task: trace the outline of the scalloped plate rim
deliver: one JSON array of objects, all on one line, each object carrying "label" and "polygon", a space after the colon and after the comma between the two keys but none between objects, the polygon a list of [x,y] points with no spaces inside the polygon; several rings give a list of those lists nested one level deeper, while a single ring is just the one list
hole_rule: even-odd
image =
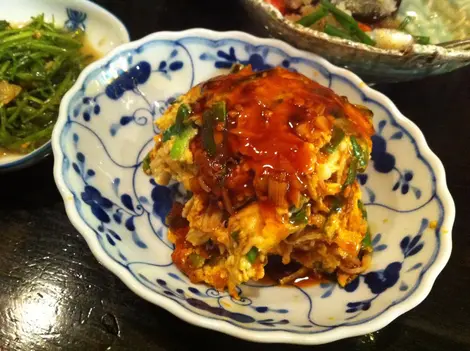
[{"label": "scalloped plate rim", "polygon": [[[260,38],[241,31],[215,31],[202,28],[195,28],[183,31],[163,31],[150,34],[140,39],[119,46],[97,61],[90,65],[81,73],[74,86],[65,94],[60,106],[59,117],[52,134],[52,146],[54,157],[54,179],[63,199],[67,215],[73,225],[85,239],[93,254],[100,263],[112,272],[131,290],[139,296],[170,312],[179,318],[191,324],[220,332],[246,340],[265,343],[285,343],[309,345],[317,345],[374,332],[384,327],[401,315],[417,306],[429,295],[436,279],[448,262],[452,249],[451,233],[455,218],[455,205],[446,183],[446,175],[442,162],[430,149],[421,131],[416,124],[404,116],[388,97],[366,85],[356,74],[332,64],[315,54],[297,49],[277,39]],[[319,334],[297,334],[292,332],[280,331],[261,332],[242,328],[230,323],[195,314],[169,298],[157,294],[137,281],[127,269],[109,257],[100,245],[95,233],[80,217],[75,207],[72,194],[67,187],[62,176],[63,156],[59,138],[67,118],[67,107],[72,97],[81,87],[90,73],[101,68],[115,56],[124,51],[135,49],[153,40],[176,40],[189,36],[197,36],[215,40],[231,38],[246,41],[254,45],[270,45],[281,49],[290,55],[307,57],[322,64],[328,71],[345,78],[364,94],[380,102],[413,137],[418,151],[426,159],[436,175],[436,193],[441,200],[444,212],[442,227],[446,232],[442,237],[441,247],[435,260],[423,277],[420,285],[412,295],[403,301],[388,308],[371,321],[352,326],[342,326]]]}]

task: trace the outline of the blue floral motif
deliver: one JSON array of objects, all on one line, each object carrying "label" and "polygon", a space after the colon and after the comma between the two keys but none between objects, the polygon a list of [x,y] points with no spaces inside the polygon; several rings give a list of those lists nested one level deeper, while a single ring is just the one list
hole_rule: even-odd
[{"label": "blue floral motif", "polygon": [[81,197],[84,202],[91,207],[91,210],[95,217],[101,221],[101,222],[108,223],[110,222],[110,218],[106,211],[107,210],[113,207],[112,202],[108,199],[102,196],[99,190],[90,185],[86,185],[84,190],[85,191],[81,193]]},{"label": "blue floral motif", "polygon": [[[177,288],[171,288],[167,281],[162,279],[156,279],[156,284],[143,274],[139,274],[139,278],[146,283],[154,286],[157,285],[163,288],[163,293],[171,298],[181,300],[198,309],[220,316],[226,317],[241,323],[256,323],[264,326],[273,327],[277,325],[282,325],[289,324],[289,320],[285,319],[279,319],[267,318],[258,320],[251,316],[246,314],[230,311],[223,305],[222,301],[227,300],[237,305],[252,307],[256,312],[263,314],[269,311],[284,314],[290,312],[285,309],[274,310],[264,306],[252,306],[252,300],[245,297],[239,299],[235,299],[226,293],[222,293],[213,288],[209,288],[204,292],[197,288],[191,286],[185,289]],[[216,299],[219,307],[213,306],[202,299]],[[171,277],[179,281],[182,279],[173,273]],[[238,293],[241,293],[240,288]]]},{"label": "blue floral motif", "polygon": [[85,122],[89,122],[93,116],[98,116],[101,112],[101,107],[98,102],[99,95],[93,97],[83,97],[79,106],[76,107],[73,111],[73,117],[77,118],[81,115]]},{"label": "blue floral motif", "polygon": [[256,322],[258,323],[267,326],[273,327],[277,325],[282,325],[289,324],[289,320],[285,319],[282,319],[277,321],[273,319],[267,319],[263,320],[260,320]]},{"label": "blue floral motif", "polygon": [[70,31],[74,31],[78,29],[84,30],[85,32],[86,28],[85,22],[87,18],[87,14],[84,12],[68,8],[67,7],[66,11],[68,19],[65,23],[65,27]]},{"label": "blue floral motif", "polygon": [[[168,106],[171,100],[175,100],[173,96],[165,100],[151,103],[139,89],[139,85],[144,84],[148,79],[151,73],[151,67],[149,63],[145,61],[141,61],[135,65],[130,67],[129,70],[120,72],[117,78],[107,85],[104,93],[99,93],[94,96],[84,96],[73,110],[73,117],[77,119],[80,115],[85,122],[90,122],[93,116],[98,116],[101,112],[101,107],[98,101],[105,96],[113,100],[117,100],[122,97],[126,91],[131,91],[136,95],[143,99],[147,106],[135,110],[132,115],[127,115],[121,116],[118,123],[112,123],[109,130],[112,137],[116,135],[119,129],[132,123],[139,126],[146,126],[149,120],[153,121],[157,113],[162,113]],[[132,59],[128,57],[128,63],[132,65]]]},{"label": "blue floral motif", "polygon": [[389,288],[394,286],[398,280],[400,275],[400,271],[402,267],[402,262],[393,262],[388,265],[385,269],[368,273],[364,275],[364,281],[370,289],[372,293],[376,294],[380,294]]},{"label": "blue floral motif", "polygon": [[368,202],[370,203],[374,203],[376,198],[375,192],[368,186],[366,184],[368,180],[368,175],[365,173],[360,173],[357,175],[357,179],[359,183],[366,192],[368,196]]},{"label": "blue floral motif", "polygon": [[377,233],[374,237],[371,243],[373,248],[373,252],[379,252],[384,250],[387,249],[387,245],[385,244],[380,244],[381,238],[382,240],[382,235],[381,233]]},{"label": "blue floral motif", "polygon": [[420,200],[422,194],[420,189],[414,186],[410,185],[410,183],[414,177],[413,172],[414,171],[409,170],[405,170],[403,173],[399,170],[395,168],[395,171],[399,174],[399,178],[392,188],[393,191],[397,191],[399,188],[403,195],[405,195],[409,192],[410,188],[411,188],[414,193],[415,197]]},{"label": "blue floral motif", "polygon": [[126,91],[135,91],[139,85],[143,84],[147,81],[149,77],[151,72],[151,68],[150,64],[146,61],[141,61],[134,66],[133,66],[127,71],[121,72],[118,77],[111,82],[105,89],[105,93],[109,98],[113,100],[117,100],[121,98]]},{"label": "blue floral motif", "polygon": [[336,283],[320,283],[320,288],[324,289],[326,291],[322,293],[321,297],[322,299],[327,298],[332,294],[335,289],[337,285]]},{"label": "blue floral motif", "polygon": [[[135,224],[135,219],[144,215],[148,216],[150,221],[150,214],[157,216],[164,225],[165,218],[171,206],[173,199],[178,192],[176,184],[169,188],[157,185],[152,179],[150,181],[154,187],[152,194],[154,194],[152,200],[154,202],[152,213],[147,213],[143,206],[139,203],[134,203],[133,199],[129,194],[125,193],[120,194],[119,190],[120,178],[115,178],[112,183],[112,187],[116,196],[120,199],[120,204],[112,201],[108,198],[102,195],[98,189],[89,183],[89,179],[95,176],[95,170],[86,168],[86,158],[84,154],[78,151],[76,154],[77,161],[72,163],[72,167],[81,178],[84,184],[84,189],[80,194],[83,202],[90,207],[92,214],[100,221],[100,225],[96,228],[99,233],[106,233],[106,237],[109,243],[114,246],[116,240],[121,240],[121,236],[106,226],[114,221],[117,224],[124,223],[124,226],[131,234],[132,239],[136,246],[142,249],[147,249],[147,244],[143,242],[138,234]],[[75,133],[74,138],[74,146],[78,148],[79,137]],[[163,240],[161,231],[155,232],[161,240]],[[141,198],[143,200],[148,203],[149,200]],[[167,195],[163,196],[165,191]]]},{"label": "blue floral motif", "polygon": [[[362,278],[372,293],[377,296],[369,300],[360,302],[348,303],[346,313],[352,313],[361,310],[363,311],[369,309],[373,300],[388,289],[394,286],[400,278],[400,273],[407,257],[412,256],[420,252],[424,245],[421,241],[423,231],[428,227],[429,221],[425,218],[423,218],[419,229],[417,233],[412,239],[410,234],[400,241],[400,247],[403,254],[403,260],[400,262],[392,262],[384,269],[365,273],[359,276],[344,287],[345,291],[350,293],[356,291],[359,286]],[[372,243],[374,252],[379,252],[387,249],[387,244],[380,244],[383,235],[379,233],[374,236]],[[422,263],[417,263],[406,271],[406,273],[413,271],[422,267]],[[408,286],[404,287],[407,284],[401,283],[400,290],[408,289]],[[327,297],[332,293],[330,292]]]},{"label": "blue floral motif", "polygon": [[379,122],[378,133],[372,136],[372,147],[371,158],[373,162],[373,166],[376,171],[380,173],[388,173],[392,171],[395,167],[395,157],[391,154],[387,152],[387,142],[382,135],[383,130],[387,122],[383,120]]},{"label": "blue floral motif", "polygon": [[153,186],[151,194],[151,198],[153,201],[153,213],[163,219],[166,218],[171,208],[175,191],[175,187],[178,185],[174,185],[173,188],[157,185],[154,179],[149,180]]},{"label": "blue floral motif", "polygon": [[[382,134],[387,122],[386,120],[379,121],[377,133],[371,137],[372,141],[372,146],[371,159],[373,162],[373,166],[376,171],[380,173],[389,173],[394,171],[398,174],[398,178],[393,187],[392,188],[393,191],[400,189],[402,195],[406,195],[411,188],[417,200],[421,198],[422,193],[420,189],[410,184],[413,179],[414,175],[412,170],[404,170],[403,172],[396,167],[396,161],[394,156],[387,151],[387,142]],[[367,174],[359,174],[357,178],[359,182],[364,188],[368,194],[370,203],[374,203],[376,197],[374,191],[367,186],[368,176]],[[399,131],[393,134],[388,140],[399,140],[403,138],[403,132]]]},{"label": "blue floral motif", "polygon": [[158,63],[158,68],[154,71],[162,73],[168,80],[171,80],[171,72],[175,72],[180,70],[182,69],[184,65],[182,61],[175,59],[178,55],[178,50],[174,49],[166,60],[162,60]]},{"label": "blue floral motif", "polygon": [[265,313],[269,311],[275,312],[278,313],[285,314],[289,312],[287,309],[273,309],[266,306],[249,306],[252,307],[256,312],[261,313]]},{"label": "blue floral motif", "polygon": [[408,257],[413,256],[420,252],[424,245],[424,242],[421,242],[422,235],[424,230],[428,227],[429,222],[427,219],[423,219],[419,230],[417,234],[413,238],[409,235],[403,238],[400,243],[400,247],[403,253],[404,257]]},{"label": "blue floral motif", "polygon": [[404,291],[408,290],[409,286],[404,282],[402,281],[399,288],[400,291]]},{"label": "blue floral motif", "polygon": [[118,123],[113,123],[110,128],[110,132],[111,136],[115,136],[120,129],[133,123],[139,126],[146,126],[150,120],[154,120],[156,116],[165,112],[168,107],[175,99],[174,97],[171,97],[166,100],[161,100],[154,103],[150,103],[140,91],[135,91],[136,95],[141,97],[146,103],[148,107],[139,108],[134,111],[132,115],[126,115],[121,117]]},{"label": "blue floral motif", "polygon": [[366,311],[370,309],[372,300],[367,300],[363,301],[351,302],[347,303],[348,310],[347,308],[346,313],[354,313],[360,310],[361,311]]},{"label": "blue floral motif", "polygon": [[356,278],[344,287],[344,290],[349,293],[353,292],[358,288],[360,281],[360,279],[358,278]]},{"label": "blue floral motif", "polygon": [[[260,53],[251,53],[247,60],[242,60],[237,58],[234,47],[230,47],[228,53],[221,50],[217,50],[217,57],[214,57],[213,55],[205,53],[200,55],[200,60],[210,60],[215,61],[215,67],[221,69],[228,69],[232,67],[236,63],[240,63],[244,65],[251,65],[254,71],[259,71],[268,69],[273,67],[273,66],[265,62],[266,57],[268,53],[268,49],[264,48]],[[283,64],[285,67],[289,67],[289,61],[284,59]]]}]

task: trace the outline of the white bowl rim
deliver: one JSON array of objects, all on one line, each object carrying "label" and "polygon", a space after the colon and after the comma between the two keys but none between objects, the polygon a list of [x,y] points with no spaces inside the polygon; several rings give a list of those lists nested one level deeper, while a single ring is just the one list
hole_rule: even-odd
[{"label": "white bowl rim", "polygon": [[[36,149],[27,154],[18,157],[8,162],[0,163],[0,171],[5,171],[23,167],[37,159],[46,157],[50,154],[51,144],[51,139]],[[50,2],[56,2],[65,6],[68,6],[76,4],[82,4],[107,17],[111,18],[116,24],[123,40],[128,44],[130,41],[130,34],[123,22],[115,15],[103,7],[89,0],[75,0],[67,4],[60,0],[47,0]]]},{"label": "white bowl rim", "polygon": [[[181,31],[163,31],[150,34],[140,39],[119,46],[84,69],[74,85],[64,96],[61,103],[58,120],[52,133],[52,146],[54,157],[54,179],[64,201],[66,212],[71,222],[85,239],[92,252],[99,262],[117,276],[137,295],[168,311],[183,320],[191,324],[220,332],[250,341],[266,343],[284,343],[310,345],[317,345],[374,332],[384,327],[401,315],[417,306],[428,296],[437,277],[448,262],[452,249],[451,233],[455,218],[455,207],[453,199],[447,187],[445,170],[441,161],[430,149],[421,131],[416,124],[403,115],[388,97],[366,85],[357,75],[345,69],[336,66],[315,54],[297,49],[277,39],[260,38],[241,31],[216,31],[200,28]],[[413,294],[403,301],[385,310],[373,320],[353,326],[343,326],[318,334],[300,334],[284,331],[261,332],[242,328],[228,322],[206,317],[193,313],[169,298],[158,294],[141,284],[124,268],[107,255],[99,243],[94,232],[80,217],[75,207],[72,194],[67,187],[62,176],[63,156],[60,144],[60,135],[67,118],[67,110],[71,99],[83,84],[90,73],[106,64],[109,60],[125,51],[134,49],[153,40],[176,40],[192,36],[198,36],[213,40],[232,38],[242,40],[259,45],[270,45],[281,49],[292,56],[306,56],[317,61],[329,71],[345,78],[355,85],[362,93],[381,102],[410,134],[414,139],[421,156],[426,159],[436,175],[436,191],[442,201],[444,212],[442,226],[447,232],[442,237],[441,246],[436,259],[425,274],[419,286]]]}]

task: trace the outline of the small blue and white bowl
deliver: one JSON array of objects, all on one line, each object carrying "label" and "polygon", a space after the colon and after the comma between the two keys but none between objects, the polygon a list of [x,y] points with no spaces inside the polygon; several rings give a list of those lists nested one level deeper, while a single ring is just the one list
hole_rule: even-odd
[{"label": "small blue and white bowl", "polygon": [[[428,294],[436,278],[448,261],[451,251],[451,233],[455,212],[454,204],[446,185],[444,168],[438,158],[430,151],[422,134],[416,125],[402,115],[388,98],[370,88],[351,72],[334,66],[314,54],[303,52],[277,40],[257,38],[240,32],[216,32],[200,29],[181,32],[160,32],[122,46],[99,61],[86,68],[75,85],[64,97],[52,141],[55,158],[54,176],[65,203],[68,216],[100,262],[119,277],[138,295],[166,309],[187,322],[252,341],[306,344],[318,344],[376,331],[421,302]],[[199,82],[227,71],[235,62],[250,63],[256,71],[279,65],[301,72],[373,111],[377,133],[373,138],[372,162],[367,172],[359,178],[369,214],[375,249],[371,268],[345,289],[331,283],[303,288],[297,287],[283,288],[252,283],[240,286],[242,299],[238,301],[207,286],[192,284],[171,261],[172,245],[168,240],[164,219],[175,197],[181,196],[181,189],[176,185],[161,187],[141,171],[141,162],[152,145],[152,137],[158,132],[153,124],[174,98]]]},{"label": "small blue and white bowl", "polygon": [[[99,54],[103,56],[113,49],[120,45],[130,41],[128,32],[123,24],[112,14],[106,10],[90,1],[84,0],[72,0],[68,1],[56,0],[6,0],[0,0],[0,20],[6,20],[12,23],[25,23],[35,16],[44,14],[46,20],[50,21],[54,20],[55,24],[63,27],[68,30],[82,29],[86,32],[88,41],[93,49]],[[15,170],[29,166],[39,161],[51,153],[51,142],[49,141],[39,148],[28,154],[24,155],[9,155],[4,157],[0,157],[0,172]]]}]

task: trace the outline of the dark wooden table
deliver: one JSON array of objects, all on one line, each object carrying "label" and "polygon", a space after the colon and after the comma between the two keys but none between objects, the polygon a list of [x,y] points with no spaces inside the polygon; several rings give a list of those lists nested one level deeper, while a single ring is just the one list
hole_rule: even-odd
[{"label": "dark wooden table", "polygon": [[[53,158],[49,158],[43,162],[26,170],[0,176],[0,350],[193,350],[197,344],[210,348],[236,350],[299,350],[308,348],[298,346],[254,344],[187,324],[162,309],[142,300],[123,285],[121,281],[98,263],[79,234],[69,222],[52,176]],[[443,162],[447,171],[448,183],[457,206],[457,217],[453,232],[454,249],[449,263],[437,280],[429,297],[415,309],[403,315],[379,332],[313,348],[317,350],[382,350],[386,351],[429,350],[470,350],[470,299],[468,293],[470,286],[470,236],[464,220],[470,214],[470,181],[467,173],[470,169],[470,67],[450,74],[414,82],[376,87],[391,98],[403,113],[417,123],[424,133],[431,148]],[[241,6],[235,1],[142,0],[133,2],[121,0],[96,0],[121,18],[129,28],[132,38],[136,39],[155,31],[203,27],[219,30],[241,30],[258,34],[248,22]]]}]

